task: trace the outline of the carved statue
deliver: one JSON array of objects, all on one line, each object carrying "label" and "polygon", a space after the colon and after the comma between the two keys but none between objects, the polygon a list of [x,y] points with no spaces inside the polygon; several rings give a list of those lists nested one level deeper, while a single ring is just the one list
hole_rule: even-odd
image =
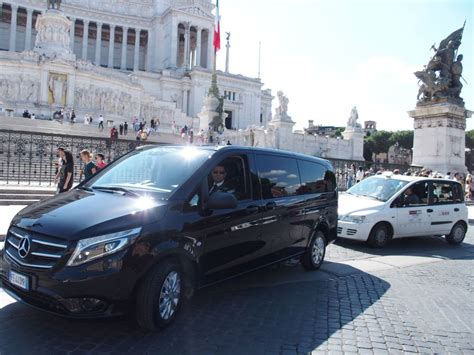
[{"label": "carved statue", "polygon": [[289,100],[284,94],[283,91],[278,91],[277,93],[277,97],[279,101],[279,107],[276,108],[276,114],[280,116],[287,116]]},{"label": "carved statue", "polygon": [[462,62],[463,56],[456,54],[461,43],[465,22],[463,27],[454,32],[441,42],[438,49],[434,45],[431,47],[435,53],[423,70],[414,73],[419,80],[419,91],[417,96],[418,104],[435,101],[439,99],[451,99],[463,105],[464,103],[460,95],[463,86],[461,82],[463,69]]},{"label": "carved statue", "polygon": [[61,105],[63,104],[63,101],[65,97],[67,88],[66,83],[66,79],[59,75],[50,75],[50,78],[48,83],[48,87],[52,96],[52,104]]},{"label": "carved statue", "polygon": [[54,9],[58,10],[60,9],[61,1],[62,0],[48,0],[47,3],[48,7],[46,8],[50,9]]},{"label": "carved statue", "polygon": [[357,124],[358,117],[359,119],[358,112],[356,106],[354,106],[351,111],[350,115],[347,122],[347,129],[348,131],[353,130],[351,131],[357,130],[361,130],[361,126],[358,122]]}]

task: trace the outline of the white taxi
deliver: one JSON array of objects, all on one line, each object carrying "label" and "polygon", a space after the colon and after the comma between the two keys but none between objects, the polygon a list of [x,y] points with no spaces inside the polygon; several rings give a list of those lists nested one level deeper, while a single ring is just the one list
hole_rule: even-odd
[{"label": "white taxi", "polygon": [[468,211],[464,201],[464,193],[461,183],[452,180],[405,176],[388,173],[367,178],[355,185],[346,192],[339,195],[338,220],[338,237],[368,242],[373,247],[383,247],[392,239],[405,237],[434,235],[445,236],[447,241],[451,244],[459,244],[464,240],[468,225]]}]

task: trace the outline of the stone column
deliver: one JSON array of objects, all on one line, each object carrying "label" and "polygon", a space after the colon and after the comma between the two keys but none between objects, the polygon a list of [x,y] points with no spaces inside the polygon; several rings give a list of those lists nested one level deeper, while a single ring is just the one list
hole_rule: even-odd
[{"label": "stone column", "polygon": [[122,44],[121,60],[121,64],[120,68],[123,70],[126,70],[126,59],[127,47],[128,31],[128,27],[122,27],[123,31]]},{"label": "stone column", "polygon": [[197,28],[196,47],[196,66],[199,67],[201,66],[201,34],[202,30],[198,28]]},{"label": "stone column", "polygon": [[88,41],[88,37],[89,21],[87,20],[83,20],[83,24],[84,24],[83,28],[83,32],[82,51],[82,58],[83,60],[87,60]]},{"label": "stone column", "polygon": [[227,73],[229,73],[229,62],[230,48],[230,44],[231,43],[227,42],[226,47],[226,54],[225,71]]},{"label": "stone column", "polygon": [[211,70],[212,72],[213,68],[214,56],[213,37],[213,30],[211,29],[209,29],[208,42],[208,48],[207,65],[207,69]]},{"label": "stone column", "polygon": [[101,64],[101,51],[102,43],[101,45],[102,35],[102,23],[97,23],[97,32],[96,39],[95,58],[95,64],[98,66],[102,65]]},{"label": "stone column", "polygon": [[184,40],[185,38],[184,47],[184,67],[187,71],[189,68],[189,63],[190,35],[190,27],[189,23],[186,23],[184,24],[185,28],[185,33]]},{"label": "stone column", "polygon": [[133,69],[134,71],[138,71],[139,69],[139,58],[140,40],[140,35],[141,29],[136,28],[135,31],[135,38],[134,57],[134,64]]},{"label": "stone column", "polygon": [[25,34],[25,51],[27,51],[31,49],[31,45],[32,27],[32,19],[33,9],[28,8],[26,9],[27,13],[26,31]]},{"label": "stone column", "polygon": [[12,11],[11,20],[10,33],[9,46],[9,50],[12,51],[16,51],[16,40],[17,22],[18,6],[12,4],[11,7]]},{"label": "stone column", "polygon": [[145,69],[146,71],[150,71],[152,70],[151,66],[152,58],[152,48],[149,44],[153,43],[154,30],[153,29],[149,29],[147,34],[146,53]]},{"label": "stone column", "polygon": [[74,53],[75,41],[75,23],[76,19],[71,17],[70,19],[71,23],[70,34],[70,46],[73,53]]},{"label": "stone column", "polygon": [[40,103],[43,105],[47,105],[48,103],[48,71],[43,69],[42,71],[41,69],[40,89]]},{"label": "stone column", "polygon": [[111,23],[110,28],[109,44],[108,61],[108,67],[113,69],[114,65],[114,51],[115,31],[115,25],[112,25]]},{"label": "stone column", "polygon": [[188,90],[183,90],[182,93],[182,112],[186,114],[187,116],[188,109],[187,105],[188,101]]},{"label": "stone column", "polygon": [[169,66],[172,68],[176,68],[177,66],[178,50],[178,24],[175,17],[173,16],[172,20],[171,39],[170,58],[170,62]]}]

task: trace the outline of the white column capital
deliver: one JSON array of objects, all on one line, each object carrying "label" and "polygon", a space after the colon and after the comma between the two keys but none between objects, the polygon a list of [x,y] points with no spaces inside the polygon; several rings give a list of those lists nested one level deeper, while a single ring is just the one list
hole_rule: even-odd
[{"label": "white column capital", "polygon": [[102,22],[96,22],[97,29],[98,28],[102,28],[103,24]]},{"label": "white column capital", "polygon": [[88,26],[90,22],[90,20],[84,19],[82,20],[85,26]]},{"label": "white column capital", "polygon": [[15,4],[10,4],[12,11],[16,11],[15,12],[18,10],[19,6]]},{"label": "white column capital", "polygon": [[135,32],[136,34],[140,34],[142,30],[141,28],[135,28]]},{"label": "white column capital", "polygon": [[28,15],[30,14],[33,14],[34,9],[32,8],[28,8],[27,6],[26,11]]},{"label": "white column capital", "polygon": [[109,24],[109,26],[111,30],[115,30],[115,29],[117,25],[115,24]]}]

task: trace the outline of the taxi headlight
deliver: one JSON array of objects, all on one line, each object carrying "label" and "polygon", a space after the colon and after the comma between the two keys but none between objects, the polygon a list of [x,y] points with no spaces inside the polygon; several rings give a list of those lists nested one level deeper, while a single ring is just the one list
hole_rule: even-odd
[{"label": "taxi headlight", "polygon": [[141,227],[128,230],[99,236],[81,240],[77,244],[76,248],[66,266],[77,266],[95,259],[118,252],[131,244],[140,233]]},{"label": "taxi headlight", "polygon": [[353,223],[360,224],[366,221],[366,216],[352,215],[346,215],[341,218],[341,221]]}]

